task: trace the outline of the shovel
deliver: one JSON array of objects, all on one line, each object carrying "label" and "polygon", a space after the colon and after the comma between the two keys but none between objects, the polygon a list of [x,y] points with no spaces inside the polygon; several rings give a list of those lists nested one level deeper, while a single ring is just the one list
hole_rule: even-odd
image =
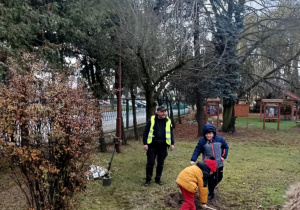
[{"label": "shovel", "polygon": [[209,207],[207,205],[205,209],[216,210],[215,208]]},{"label": "shovel", "polygon": [[112,178],[109,174],[109,173],[111,166],[115,151],[116,151],[119,144],[119,140],[118,138],[114,138],[114,149],[112,154],[111,159],[109,163],[107,172],[103,177],[103,186],[110,186],[111,184],[111,180]]}]

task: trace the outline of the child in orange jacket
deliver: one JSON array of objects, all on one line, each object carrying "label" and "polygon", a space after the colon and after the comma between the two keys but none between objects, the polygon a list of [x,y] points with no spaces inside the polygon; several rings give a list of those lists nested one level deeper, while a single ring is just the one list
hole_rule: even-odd
[{"label": "child in orange jacket", "polygon": [[209,175],[216,171],[217,168],[217,164],[213,157],[212,159],[205,159],[204,162],[198,162],[195,165],[187,167],[183,170],[180,173],[177,178],[176,182],[181,190],[182,193],[184,197],[185,202],[181,206],[180,210],[196,210],[196,208],[194,202],[194,194],[197,193],[197,189],[199,191],[200,201],[202,204],[202,208],[207,208],[207,205],[206,207],[208,193],[207,186]]}]

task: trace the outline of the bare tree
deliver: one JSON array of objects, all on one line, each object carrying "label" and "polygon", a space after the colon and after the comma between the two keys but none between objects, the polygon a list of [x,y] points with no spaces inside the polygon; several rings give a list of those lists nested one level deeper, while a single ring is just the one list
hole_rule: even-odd
[{"label": "bare tree", "polygon": [[183,48],[188,45],[188,42],[180,27],[174,28],[171,19],[163,18],[159,13],[155,2],[147,1],[137,1],[133,0],[125,3],[119,2],[119,20],[118,24],[117,37],[122,48],[121,56],[126,63],[131,66],[131,75],[135,75],[144,92],[147,104],[146,111],[146,116],[148,120],[153,113],[156,105],[155,100],[157,98],[168,82],[169,76],[183,67],[192,59],[188,54],[184,53]]},{"label": "bare tree", "polygon": [[264,8],[264,14],[251,14],[246,18],[245,29],[241,37],[241,44],[239,49],[240,59],[244,67],[242,73],[244,86],[239,93],[239,97],[248,96],[265,97],[276,89],[287,89],[296,93],[299,88],[299,78],[298,67],[300,51],[299,44],[299,28],[299,3],[296,1],[284,1],[274,2],[271,4],[273,5],[272,10]]}]

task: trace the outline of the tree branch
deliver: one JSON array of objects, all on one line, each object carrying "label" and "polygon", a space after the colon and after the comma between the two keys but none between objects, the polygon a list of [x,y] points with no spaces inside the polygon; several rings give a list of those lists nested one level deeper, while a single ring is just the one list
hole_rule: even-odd
[{"label": "tree branch", "polygon": [[283,67],[300,55],[300,51],[298,51],[295,55],[290,58],[283,63],[278,66],[271,71],[267,73],[259,80],[258,80],[255,82],[250,86],[246,89],[241,92],[238,96],[239,97],[243,96],[245,93],[250,91],[255,87],[261,82],[265,82],[266,78],[267,80],[269,76],[278,71]]}]

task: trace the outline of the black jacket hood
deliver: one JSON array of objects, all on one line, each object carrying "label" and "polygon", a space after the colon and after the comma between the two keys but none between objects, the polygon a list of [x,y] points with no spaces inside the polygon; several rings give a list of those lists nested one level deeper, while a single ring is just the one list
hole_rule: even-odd
[{"label": "black jacket hood", "polygon": [[204,187],[206,187],[208,182],[208,179],[210,175],[210,171],[211,171],[209,166],[203,162],[198,161],[196,165],[201,169],[203,173],[203,177]]}]

